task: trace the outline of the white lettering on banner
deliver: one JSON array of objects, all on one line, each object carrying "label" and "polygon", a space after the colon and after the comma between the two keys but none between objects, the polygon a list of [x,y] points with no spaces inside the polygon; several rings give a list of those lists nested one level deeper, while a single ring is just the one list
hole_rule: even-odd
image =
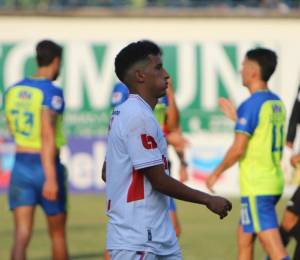
[{"label": "white lettering on banner", "polygon": [[189,106],[193,100],[195,96],[197,87],[196,84],[196,65],[195,44],[191,42],[186,43],[182,43],[178,44],[178,81],[176,93],[176,100],[181,110]]},{"label": "white lettering on banner", "polygon": [[18,44],[9,52],[4,64],[3,68],[4,72],[4,84],[5,88],[6,88],[15,83],[22,78],[23,78],[24,72],[24,66],[27,59],[34,56],[34,50],[33,43],[31,42],[22,42]]},{"label": "white lettering on banner", "polygon": [[66,50],[66,76],[67,74],[65,93],[66,102],[69,109],[80,109],[83,105],[83,94],[84,92],[83,87],[85,85],[90,104],[94,109],[105,109],[109,104],[109,99],[111,92],[111,88],[115,79],[113,66],[115,55],[117,51],[115,45],[106,45],[106,49],[101,67],[101,71],[99,72],[91,44],[87,43],[69,42],[68,47]]},{"label": "white lettering on banner", "polygon": [[85,153],[75,153],[77,154],[73,155],[70,161],[70,167],[68,172],[69,174],[69,182],[77,189],[83,189],[81,190],[88,189],[92,187],[93,187],[93,160],[89,154]]},{"label": "white lettering on banner", "polygon": [[[93,142],[92,149],[93,153],[84,152],[80,152],[71,154],[69,147],[65,146],[61,152],[61,159],[63,164],[66,165],[68,172],[68,181],[74,189],[79,191],[100,190],[104,187],[104,183],[101,178],[101,174],[102,164],[104,160],[106,143],[102,142]],[[80,150],[80,147],[76,148]]]},{"label": "white lettering on banner", "polygon": [[240,89],[237,84],[239,82],[239,72],[234,69],[224,51],[221,45],[214,42],[206,42],[202,45],[203,47],[203,58],[202,62],[203,66],[202,81],[202,98],[201,103],[205,109],[210,110],[215,109],[218,103],[218,74],[221,77],[230,95],[235,102],[240,96]]}]

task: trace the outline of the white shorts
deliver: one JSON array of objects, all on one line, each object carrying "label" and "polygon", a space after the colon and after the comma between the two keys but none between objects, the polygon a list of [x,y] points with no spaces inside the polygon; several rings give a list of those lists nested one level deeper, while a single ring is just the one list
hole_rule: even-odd
[{"label": "white shorts", "polygon": [[137,251],[121,250],[109,250],[109,252],[111,260],[182,260],[182,256],[181,251],[179,251],[169,255],[156,255],[150,252]]}]

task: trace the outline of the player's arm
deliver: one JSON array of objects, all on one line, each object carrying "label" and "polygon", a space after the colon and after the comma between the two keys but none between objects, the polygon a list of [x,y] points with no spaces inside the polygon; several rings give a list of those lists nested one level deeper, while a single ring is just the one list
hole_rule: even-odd
[{"label": "player's arm", "polygon": [[106,181],[106,161],[104,161],[102,167],[102,179],[105,183]]},{"label": "player's arm", "polygon": [[42,164],[44,169],[45,175],[45,182],[43,188],[43,195],[46,199],[51,200],[57,200],[58,186],[56,176],[56,164],[55,162],[57,154],[57,151],[55,143],[55,130],[57,114],[53,111],[47,108],[42,108],[41,129],[41,142],[42,140],[41,154]]},{"label": "player's arm", "polygon": [[227,152],[223,160],[222,161],[208,178],[206,182],[207,187],[212,191],[213,186],[221,175],[225,171],[237,162],[244,154],[247,148],[249,138],[248,134],[236,132],[234,140],[233,143]]},{"label": "player's arm", "polygon": [[288,127],[286,144],[289,148],[293,148],[293,146],[294,140],[296,136],[297,124],[299,124],[300,122],[300,103],[299,99],[300,89],[299,87],[297,98],[296,98],[294,103],[289,121]]},{"label": "player's arm", "polygon": [[165,174],[165,170],[163,164],[146,168],[140,169],[139,170],[140,173],[145,175],[155,190],[171,197],[185,201],[204,205],[213,212],[218,215],[222,218],[226,217],[232,206],[229,201],[221,197],[216,196],[212,196],[208,194],[188,187],[180,182]]},{"label": "player's arm", "polygon": [[297,167],[297,166],[300,162],[300,154],[295,154],[297,155],[293,155],[290,160],[291,165],[295,168]]},{"label": "player's arm", "polygon": [[179,123],[180,117],[179,110],[176,103],[174,93],[173,87],[171,79],[169,79],[168,82],[167,96],[168,100],[168,104],[166,114],[167,112],[166,116],[167,120],[166,121],[167,127],[169,131],[172,131],[178,128],[179,128]]},{"label": "player's arm", "polygon": [[233,121],[234,122],[236,122],[237,118],[236,108],[235,107],[233,103],[228,99],[224,98],[220,98],[218,102],[219,104],[220,109],[226,117]]}]

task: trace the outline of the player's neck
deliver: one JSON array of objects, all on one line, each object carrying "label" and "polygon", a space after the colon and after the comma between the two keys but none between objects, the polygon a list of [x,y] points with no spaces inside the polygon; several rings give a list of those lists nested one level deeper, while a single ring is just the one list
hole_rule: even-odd
[{"label": "player's neck", "polygon": [[267,82],[261,81],[255,81],[257,82],[253,82],[249,87],[249,90],[251,94],[256,93],[254,92],[268,90],[268,87]]},{"label": "player's neck", "polygon": [[137,91],[131,90],[130,93],[131,94],[139,95],[152,109],[153,111],[154,109],[154,108],[157,103],[157,98],[155,98],[149,95],[146,94],[148,93],[144,93],[140,91]]},{"label": "player's neck", "polygon": [[40,67],[39,69],[38,67],[37,73],[33,76],[36,78],[44,78],[52,81],[53,79],[53,74],[52,70],[51,70],[47,67]]}]

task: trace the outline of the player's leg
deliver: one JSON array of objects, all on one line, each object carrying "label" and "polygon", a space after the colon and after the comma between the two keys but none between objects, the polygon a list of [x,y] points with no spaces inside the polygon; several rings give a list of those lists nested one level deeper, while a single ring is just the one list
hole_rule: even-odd
[{"label": "player's leg", "polygon": [[282,242],[278,227],[276,211],[275,207],[280,197],[276,195],[267,195],[265,196],[257,196],[251,198],[252,216],[254,220],[255,225],[254,226],[255,231],[263,247],[272,260],[276,260],[289,259],[287,252]]},{"label": "player's leg", "polygon": [[35,173],[35,165],[31,163],[33,159],[39,155],[32,154],[34,155],[29,154],[17,153],[15,157],[15,163],[12,172],[9,187],[8,197],[10,209],[13,211],[14,225],[14,236],[12,250],[11,255],[12,259],[25,259],[26,254],[26,250],[31,238],[33,224],[34,214],[35,205],[37,204],[37,195],[35,191],[33,173]]},{"label": "player's leg", "polygon": [[253,259],[254,251],[254,246],[255,237],[253,233],[246,233],[243,229],[242,225],[239,225],[237,230],[237,234],[238,254],[238,259],[241,260],[251,260]]},{"label": "player's leg", "polygon": [[176,210],[176,205],[174,199],[170,197],[169,206],[169,215],[171,219],[172,223],[176,233],[176,236],[179,237],[181,233],[181,229],[179,221]]},{"label": "player's leg", "polygon": [[[67,204],[66,206],[67,199],[66,178],[66,174],[64,166],[60,164],[57,158],[57,163],[56,167],[58,187],[58,196],[57,200],[53,201],[46,200],[42,195],[42,188],[40,191],[40,203],[47,217],[48,225],[48,232],[50,236],[52,245],[52,249],[53,259],[57,259],[62,260],[68,259],[68,253],[66,232],[67,210]],[[42,176],[42,184],[44,181],[44,176]]]},{"label": "player's leg", "polygon": [[14,236],[12,249],[11,254],[11,258],[21,260],[26,259],[26,250],[30,240],[31,239],[33,222],[34,210],[35,208],[31,206],[21,206],[19,207],[18,207],[13,210],[14,224]]},{"label": "player's leg", "polygon": [[110,260],[110,258],[109,251],[105,249],[103,253],[103,256],[104,260]]},{"label": "player's leg", "polygon": [[67,218],[66,213],[60,213],[53,216],[47,216],[48,226],[48,230],[52,243],[52,253],[53,259],[65,260],[68,259],[68,254],[66,238],[66,220]]},{"label": "player's leg", "polygon": [[274,229],[269,229],[258,233],[258,237],[263,247],[272,260],[276,260],[289,259],[288,256],[287,252],[283,244],[281,239],[280,234],[277,228],[272,228]]}]

